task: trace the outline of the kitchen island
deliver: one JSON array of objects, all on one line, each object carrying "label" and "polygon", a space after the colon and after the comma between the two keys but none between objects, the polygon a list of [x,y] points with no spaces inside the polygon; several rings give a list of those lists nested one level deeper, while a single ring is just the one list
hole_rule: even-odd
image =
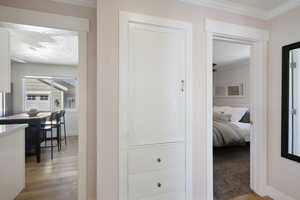
[{"label": "kitchen island", "polygon": [[0,200],[10,200],[15,199],[18,194],[24,189],[25,185],[25,128],[28,126],[23,124],[16,125],[0,125],[0,186]]},{"label": "kitchen island", "polygon": [[[41,141],[40,139],[41,127],[42,122],[46,121],[46,119],[50,117],[51,113],[49,112],[42,112],[37,115],[37,116],[33,117],[29,117],[28,114],[24,113],[18,114],[13,115],[4,117],[0,117],[0,124],[6,125],[11,124],[28,124],[28,128],[26,129],[25,140],[25,149],[26,155],[36,155],[38,164],[40,161],[41,149],[40,145]],[[58,129],[58,135],[60,132],[59,131]]]}]

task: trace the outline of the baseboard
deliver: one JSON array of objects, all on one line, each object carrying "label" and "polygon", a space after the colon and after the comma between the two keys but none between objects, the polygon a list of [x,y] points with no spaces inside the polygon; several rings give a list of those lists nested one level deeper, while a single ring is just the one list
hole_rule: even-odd
[{"label": "baseboard", "polygon": [[274,188],[270,186],[267,186],[267,195],[275,200],[297,200],[285,194]]},{"label": "baseboard", "polygon": [[75,131],[69,132],[67,130],[67,136],[79,136],[79,132]]}]

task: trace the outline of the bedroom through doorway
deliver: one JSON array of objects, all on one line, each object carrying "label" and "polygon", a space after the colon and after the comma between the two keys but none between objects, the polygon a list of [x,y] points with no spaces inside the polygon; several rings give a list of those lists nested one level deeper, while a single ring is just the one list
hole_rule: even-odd
[{"label": "bedroom through doorway", "polygon": [[217,38],[213,40],[213,130],[213,166],[214,200],[226,200],[246,194],[251,193],[250,182],[251,157],[250,154],[251,150],[250,137],[251,133],[250,106],[250,68],[251,46],[247,44],[235,41]]}]

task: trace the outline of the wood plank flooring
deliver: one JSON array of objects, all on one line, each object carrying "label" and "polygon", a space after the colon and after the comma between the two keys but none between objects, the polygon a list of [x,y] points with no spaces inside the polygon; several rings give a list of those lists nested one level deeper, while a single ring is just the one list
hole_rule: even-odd
[{"label": "wood plank flooring", "polygon": [[67,140],[68,144],[62,146],[62,151],[58,152],[56,147],[54,153],[54,158],[51,162],[50,153],[50,149],[43,149],[41,157],[41,163],[36,163],[35,157],[31,157],[26,159],[26,187],[18,196],[16,200],[77,200],[78,166],[78,137],[69,137]]},{"label": "wood plank flooring", "polygon": [[[78,137],[69,137],[67,146],[63,145],[61,153],[60,151],[59,153],[55,147],[54,159],[55,160],[51,161],[50,156],[50,149],[43,149],[42,155],[42,159],[41,163],[36,163],[35,157],[27,158],[26,163],[26,187],[18,196],[16,200],[77,200],[78,166]],[[231,199],[232,200],[272,200],[269,198],[263,198],[258,196],[254,194],[245,195]]]},{"label": "wood plank flooring", "polygon": [[232,200],[272,200],[271,198],[267,197],[259,197],[258,195],[254,194],[249,194],[245,195],[231,199]]}]

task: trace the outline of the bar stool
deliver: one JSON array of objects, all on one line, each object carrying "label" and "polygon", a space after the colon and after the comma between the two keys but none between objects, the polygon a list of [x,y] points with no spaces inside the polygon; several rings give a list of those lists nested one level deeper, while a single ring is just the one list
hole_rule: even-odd
[{"label": "bar stool", "polygon": [[60,113],[61,117],[60,115],[61,118],[60,125],[64,127],[64,135],[65,145],[67,145],[67,138],[66,127],[65,112],[66,114],[65,110],[61,110]]},{"label": "bar stool", "polygon": [[[51,160],[53,160],[53,147],[54,149],[53,141],[54,137],[53,136],[53,129],[58,127],[57,124],[58,113],[56,112],[52,112],[48,120],[44,123],[41,126],[42,138],[43,136],[45,144],[44,148],[51,148]],[[58,134],[56,139],[57,141],[58,150],[60,150],[59,143],[59,136]],[[50,139],[51,143],[51,145],[49,146],[47,146],[47,141]],[[48,132],[50,132],[50,138],[48,136]],[[57,132],[59,132],[58,130]]]}]

